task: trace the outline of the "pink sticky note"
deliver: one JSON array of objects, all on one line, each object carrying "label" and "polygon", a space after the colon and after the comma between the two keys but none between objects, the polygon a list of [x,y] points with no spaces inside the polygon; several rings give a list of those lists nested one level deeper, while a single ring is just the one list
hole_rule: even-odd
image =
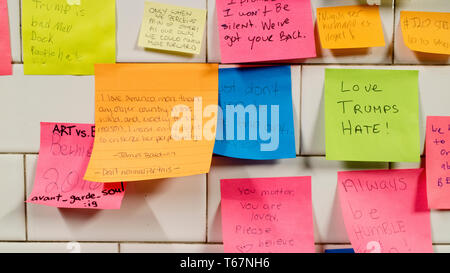
[{"label": "pink sticky note", "polygon": [[315,57],[316,53],[311,5],[310,0],[287,0],[265,1],[231,0],[216,0],[216,4],[221,52],[221,59],[222,63],[237,63],[297,59]]},{"label": "pink sticky note", "polygon": [[450,209],[450,116],[429,116],[427,119],[426,142],[426,166],[427,188],[428,206],[432,209]]},{"label": "pink sticky note", "polygon": [[7,0],[0,0],[0,75],[12,75],[11,55],[11,51],[10,40],[8,12],[7,4]]},{"label": "pink sticky note", "polygon": [[288,177],[284,178],[221,179],[221,200],[222,222],[224,249],[226,253],[311,253],[315,252],[314,241],[311,193],[311,177]]},{"label": "pink sticky note", "polygon": [[338,172],[338,186],[340,203],[347,232],[351,243],[356,253],[433,253],[431,236],[430,213],[427,207],[425,179],[423,169],[410,169],[406,170],[383,170]]},{"label": "pink sticky note", "polygon": [[82,180],[90,158],[94,141],[95,131],[95,126],[91,124],[53,123],[41,123],[41,139],[39,155],[33,191],[26,202],[62,208],[114,209],[120,209],[121,203],[124,195],[126,183],[99,183]]}]

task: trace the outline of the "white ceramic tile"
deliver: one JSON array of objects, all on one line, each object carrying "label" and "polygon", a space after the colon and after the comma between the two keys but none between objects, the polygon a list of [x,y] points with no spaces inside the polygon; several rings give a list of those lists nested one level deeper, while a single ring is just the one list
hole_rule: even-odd
[{"label": "white ceramic tile", "polygon": [[434,54],[417,52],[410,50],[404,43],[400,22],[400,11],[413,11],[436,12],[450,12],[450,4],[448,0],[396,0],[395,15],[395,53],[394,62],[398,64],[450,64],[450,56],[446,55]]},{"label": "white ceramic tile", "polygon": [[433,248],[435,253],[450,253],[450,245],[434,245]]},{"label": "white ceramic tile", "polygon": [[[197,55],[158,51],[154,50],[141,48],[137,44],[144,11],[144,4],[146,0],[116,0],[117,8],[117,21],[116,25],[117,31],[117,62],[206,62],[206,41],[207,31],[205,30],[201,53]],[[155,2],[202,9],[206,9],[206,0],[159,0]]]},{"label": "white ceramic tile", "polygon": [[221,157],[214,157],[212,167],[208,179],[208,242],[222,242],[221,226],[220,199],[220,180],[232,178],[250,178],[288,176],[312,176],[312,195],[315,237],[315,242],[334,243],[344,243],[348,242],[347,236],[340,210],[340,206],[336,197],[337,171],[357,169],[387,168],[389,164],[381,163],[354,163],[331,161],[326,161],[324,157],[299,157],[295,159],[291,159],[275,161],[263,161],[237,160]]},{"label": "white ceramic tile", "polygon": [[138,243],[134,244],[126,243],[120,243],[120,252],[123,253],[222,253],[224,252],[222,244],[168,244],[164,243],[158,244],[154,244]]},{"label": "white ceramic tile", "polygon": [[43,242],[35,243],[16,243],[7,242],[3,243],[0,243],[0,253],[118,253],[118,243],[81,243],[77,242],[55,243],[47,243]]},{"label": "white ceramic tile", "polygon": [[[163,241],[184,242],[205,242],[206,202],[206,175],[196,175],[198,176],[128,183],[125,196],[120,210],[112,210],[104,211],[77,209],[62,209],[32,204],[27,204],[28,240],[43,241],[53,240],[62,241],[138,241],[159,242]],[[37,156],[29,154],[26,158],[27,170],[27,195],[31,192],[34,181],[35,170],[37,161]]]},{"label": "white ceramic tile", "polygon": [[426,125],[426,116],[435,115],[442,115],[446,116],[450,115],[450,110],[448,103],[450,100],[450,76],[450,66],[340,66],[336,65],[330,66],[305,66],[302,66],[302,93],[301,116],[301,155],[325,155],[325,128],[324,105],[324,96],[323,98],[325,68],[375,69],[410,70],[419,70],[419,103],[421,142],[422,152],[423,150]]},{"label": "white ceramic tile", "polygon": [[1,176],[0,183],[1,188],[0,195],[0,240],[25,240],[25,217],[24,194],[24,178],[23,155],[0,155],[0,172]]},{"label": "white ceramic tile", "polygon": [[8,9],[9,21],[10,31],[11,49],[12,61],[18,63],[22,62],[21,49],[21,30],[20,13],[21,15],[20,8],[20,1],[16,0],[7,0],[8,5]]},{"label": "white ceramic tile", "polygon": [[[382,21],[386,46],[375,48],[352,50],[329,50],[321,48],[317,27],[315,32],[318,57],[304,60],[297,60],[293,62],[302,63],[300,62],[310,63],[392,63],[393,13],[393,0],[382,0],[380,7],[380,15]],[[208,62],[220,62],[220,45],[217,24],[217,15],[215,3],[216,0],[208,0]],[[321,7],[353,5],[357,5],[365,1],[355,0],[311,0],[313,15],[313,19],[315,23],[316,8]]]}]

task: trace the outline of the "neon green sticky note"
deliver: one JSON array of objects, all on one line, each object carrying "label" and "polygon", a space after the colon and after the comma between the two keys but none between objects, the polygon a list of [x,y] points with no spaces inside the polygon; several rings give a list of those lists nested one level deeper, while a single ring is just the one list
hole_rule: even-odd
[{"label": "neon green sticky note", "polygon": [[325,112],[326,134],[326,158],[330,160],[363,161],[398,162],[418,162],[420,157],[419,111],[418,94],[418,71],[394,70],[327,69],[325,73]]},{"label": "neon green sticky note", "polygon": [[202,9],[190,8],[152,2],[145,2],[145,7],[138,45],[142,47],[161,50],[181,52],[191,54],[199,54],[201,50],[206,21],[206,10]]},{"label": "neon green sticky note", "polygon": [[115,0],[104,0],[100,1],[84,0],[22,0],[22,27],[24,70],[25,74],[57,74],[88,75],[94,74],[94,63],[115,63]]}]

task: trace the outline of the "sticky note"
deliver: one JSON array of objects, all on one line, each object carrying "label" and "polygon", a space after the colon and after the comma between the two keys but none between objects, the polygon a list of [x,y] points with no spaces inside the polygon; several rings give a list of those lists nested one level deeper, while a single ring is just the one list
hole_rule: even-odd
[{"label": "sticky note", "polygon": [[171,51],[183,52],[190,54],[199,54],[201,50],[206,21],[206,10],[202,9],[191,8],[153,2],[145,2],[145,9],[138,43],[140,47]]},{"label": "sticky note", "polygon": [[351,248],[349,249],[329,249],[325,250],[325,253],[355,253],[353,249]]},{"label": "sticky note", "polygon": [[426,167],[428,206],[432,209],[450,209],[450,116],[427,116],[426,139]]},{"label": "sticky note", "polygon": [[408,170],[385,170],[338,172],[338,188],[341,207],[345,224],[350,241],[356,253],[433,253],[431,236],[430,213],[427,207],[425,178],[423,169],[410,169]]},{"label": "sticky note", "polygon": [[106,64],[96,65],[95,86],[95,117],[97,132],[92,156],[85,175],[86,180],[98,182],[140,181],[144,180],[201,174],[209,172],[212,157],[217,120],[218,86],[218,64]]},{"label": "sticky note", "polygon": [[419,111],[418,88],[418,71],[349,69],[325,69],[325,101],[326,157],[329,160],[397,162],[420,162]]},{"label": "sticky note", "polygon": [[78,3],[68,0],[23,0],[22,5],[22,27],[24,70],[24,74],[49,74],[90,75],[94,74],[94,63],[115,63],[115,16],[115,0],[91,1],[83,0]]},{"label": "sticky note", "polygon": [[99,183],[87,181],[83,179],[91,154],[95,135],[95,126],[91,124],[59,123],[49,123],[43,122],[41,125],[41,135],[40,150],[34,184],[32,192],[26,202],[37,204],[61,208],[109,209],[120,209],[126,186],[126,183]]},{"label": "sticky note", "polygon": [[311,177],[278,177],[274,178],[221,179],[221,198],[222,230],[225,253],[315,253],[314,241],[311,192]]},{"label": "sticky note", "polygon": [[412,50],[421,52],[439,54],[443,54],[450,55],[450,13],[434,12],[401,11],[400,14],[401,28],[405,45]]},{"label": "sticky note", "polygon": [[222,63],[238,63],[295,59],[316,57],[314,30],[310,0],[245,1],[225,0],[216,0],[216,4]]},{"label": "sticky note", "polygon": [[12,75],[11,47],[10,43],[9,22],[9,18],[7,4],[7,0],[0,0],[0,75]]},{"label": "sticky note", "polygon": [[235,68],[219,69],[219,108],[218,123],[214,153],[220,155],[237,158],[260,160],[266,160],[296,157],[292,99],[291,78],[291,70],[289,66],[273,67]]},{"label": "sticky note", "polygon": [[370,6],[359,5],[355,6],[327,7],[317,8],[317,21],[321,44],[323,48],[330,49],[359,48],[378,47],[384,47],[385,43],[382,25],[379,10],[379,6]]}]

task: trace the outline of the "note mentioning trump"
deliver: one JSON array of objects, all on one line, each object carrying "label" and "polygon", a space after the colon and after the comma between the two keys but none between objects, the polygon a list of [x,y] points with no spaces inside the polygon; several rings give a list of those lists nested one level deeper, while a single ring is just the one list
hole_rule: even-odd
[{"label": "note mentioning trump", "polygon": [[418,71],[408,70],[381,70],[359,69],[325,69],[325,113],[326,135],[326,159],[331,160],[362,161],[397,162],[419,162],[420,156],[419,111],[418,82]]},{"label": "note mentioning trump", "polygon": [[430,213],[427,207],[425,178],[423,169],[410,169],[406,170],[383,170],[338,172],[338,188],[341,207],[347,232],[352,245],[356,253],[433,253],[431,236]]},{"label": "note mentioning trump", "polygon": [[278,0],[264,1],[234,0],[216,0],[216,4],[221,52],[221,59],[222,63],[237,63],[294,59],[316,57],[314,33],[314,28],[310,0]]},{"label": "note mentioning trump", "polygon": [[111,209],[120,209],[126,186],[125,183],[97,183],[84,180],[83,177],[90,159],[95,135],[95,126],[91,124],[55,123],[47,123],[43,122],[41,125],[41,138],[40,149],[34,185],[32,192],[26,202],[61,208]]},{"label": "note mentioning trump", "polygon": [[9,22],[9,17],[8,13],[7,0],[0,0],[0,75],[11,75],[12,73],[11,47],[10,43]]},{"label": "note mentioning trump", "polygon": [[221,179],[221,194],[222,228],[224,247],[226,253],[315,253],[311,193],[311,177],[278,177],[274,178]]},{"label": "note mentioning trump", "polygon": [[426,169],[428,204],[430,209],[450,209],[450,116],[427,116],[426,143]]}]

